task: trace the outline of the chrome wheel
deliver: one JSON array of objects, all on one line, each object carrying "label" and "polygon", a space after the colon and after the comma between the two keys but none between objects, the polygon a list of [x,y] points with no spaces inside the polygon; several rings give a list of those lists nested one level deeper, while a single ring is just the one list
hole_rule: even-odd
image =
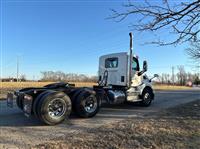
[{"label": "chrome wheel", "polygon": [[84,101],[84,108],[86,112],[91,113],[92,113],[96,110],[97,106],[97,100],[95,96],[93,95],[91,95],[87,97]]},{"label": "chrome wheel", "polygon": [[148,92],[146,93],[145,93],[143,101],[145,104],[149,104],[151,101],[151,96]]},{"label": "chrome wheel", "polygon": [[66,106],[67,108],[65,101],[61,98],[56,98],[51,101],[50,102],[48,106],[48,113],[50,117],[54,118],[58,118],[64,115],[66,111]]}]

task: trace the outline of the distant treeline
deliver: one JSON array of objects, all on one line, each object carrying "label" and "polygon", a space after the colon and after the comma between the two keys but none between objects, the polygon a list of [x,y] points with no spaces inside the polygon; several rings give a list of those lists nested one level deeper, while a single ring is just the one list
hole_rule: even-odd
[{"label": "distant treeline", "polygon": [[[178,85],[183,85],[181,86],[188,85],[188,86],[195,85],[200,85],[200,74],[198,71],[195,73],[186,72],[184,68],[184,66],[178,66],[176,70],[177,71],[172,74],[168,73],[165,73],[159,74],[159,77],[155,83],[159,84]],[[83,74],[71,73],[65,73],[61,71],[42,71],[41,74],[41,79],[36,81],[54,82],[64,81],[67,82],[97,82],[98,80],[98,76],[91,76]],[[16,82],[17,80],[16,78],[8,77],[10,78],[5,78],[1,79],[1,81],[6,82]],[[20,77],[18,79],[19,83],[21,80],[22,82],[27,81],[34,81],[36,80],[27,80],[25,75],[20,75]]]},{"label": "distant treeline", "polygon": [[21,82],[26,82],[27,80],[25,75],[21,75],[18,79],[14,77],[2,78],[1,81],[4,82],[18,82],[16,81]]},{"label": "distant treeline", "polygon": [[41,71],[42,77],[40,81],[59,81],[74,82],[97,82],[97,76],[90,76],[83,74],[69,73],[65,73],[61,71],[43,71],[42,73]]},{"label": "distant treeline", "polygon": [[189,85],[189,86],[194,84],[195,85],[200,85],[200,72],[199,74],[197,70],[197,73],[194,73],[186,72],[184,66],[178,66],[177,68],[177,72],[173,75],[169,73],[163,73],[159,75],[159,83],[162,84],[171,84],[184,86],[185,85]]}]

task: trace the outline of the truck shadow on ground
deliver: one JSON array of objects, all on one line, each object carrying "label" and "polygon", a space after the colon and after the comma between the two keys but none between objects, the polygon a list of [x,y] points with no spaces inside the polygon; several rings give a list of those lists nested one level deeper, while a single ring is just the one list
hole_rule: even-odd
[{"label": "truck shadow on ground", "polygon": [[[117,119],[121,119],[128,118],[131,116],[135,117],[138,113],[139,114],[141,110],[142,112],[144,107],[141,107],[141,106],[137,104],[133,104],[115,105],[107,105],[103,104],[99,112],[95,117],[86,119],[78,117],[73,112],[70,116],[68,120],[70,124],[70,120],[74,121],[75,119],[75,122],[81,120],[79,121],[91,122],[89,123],[93,122],[96,123],[96,119],[97,120],[101,121],[102,118]],[[35,116],[27,117],[23,114],[23,112],[16,107],[16,104],[13,109],[3,107],[0,111],[0,127],[11,127],[30,126],[47,126],[41,122]]]}]

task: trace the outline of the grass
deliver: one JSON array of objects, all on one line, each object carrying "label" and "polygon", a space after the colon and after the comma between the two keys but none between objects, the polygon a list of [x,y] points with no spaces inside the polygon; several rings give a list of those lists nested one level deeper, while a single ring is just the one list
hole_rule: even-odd
[{"label": "grass", "polygon": [[199,148],[200,144],[199,137],[200,139],[200,100],[198,100],[193,102],[181,105],[158,112],[160,113],[149,114],[144,117],[127,119],[109,124],[104,125],[98,128],[86,129],[85,132],[80,132],[67,136],[58,139],[53,141],[37,145],[34,148],[38,149],[43,148],[47,149],[49,148],[54,149],[61,148],[59,149],[70,148],[83,148],[87,149],[94,148],[99,149],[103,148],[118,149],[132,148],[139,149],[144,149],[148,148],[157,149],[171,149],[175,148],[180,149],[194,149]]},{"label": "grass", "polygon": [[[1,82],[0,95],[0,99],[4,99],[5,98],[8,91],[14,91],[18,89],[29,87],[42,87],[48,84],[53,83],[55,82]],[[69,83],[75,84],[76,87],[93,87],[91,86],[96,85],[96,83],[90,82],[71,82]]]},{"label": "grass", "polygon": [[[5,97],[8,91],[12,91],[23,88],[28,87],[42,87],[48,84],[53,83],[55,82],[1,82],[0,85],[1,83],[0,87],[1,85],[0,92],[0,99]],[[156,90],[183,90],[192,89],[191,87],[181,86],[162,85],[155,85],[152,87]],[[76,87],[91,87],[95,85],[97,85],[97,83],[91,82],[71,82],[69,83],[75,84]]]},{"label": "grass", "polygon": [[180,86],[166,85],[153,85],[153,88],[156,90],[185,90],[192,89],[192,87],[184,86]]},{"label": "grass", "polygon": [[[53,82],[2,82],[2,89],[7,89],[11,88],[10,89],[14,88],[18,88],[33,87],[41,87],[51,83],[55,83]],[[73,83],[75,82],[69,82],[76,85],[74,86],[80,87],[87,86],[89,87],[94,85],[97,83],[89,82],[77,82]]]},{"label": "grass", "polygon": [[[51,83],[55,83],[53,82],[1,82],[2,86],[1,90],[2,89],[15,89],[19,88],[32,87],[41,87]],[[171,90],[184,89],[182,90],[187,89],[191,89],[191,87],[184,86],[180,86],[164,85],[153,85],[153,88],[157,90]],[[97,85],[97,83],[91,82],[71,82],[69,83],[75,84],[76,87],[84,87],[84,86],[88,87],[92,87],[93,85]]]}]

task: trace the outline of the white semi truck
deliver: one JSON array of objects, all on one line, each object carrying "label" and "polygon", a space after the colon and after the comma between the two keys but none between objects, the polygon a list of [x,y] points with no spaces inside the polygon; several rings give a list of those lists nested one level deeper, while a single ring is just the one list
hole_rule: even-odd
[{"label": "white semi truck", "polygon": [[125,52],[119,53],[115,53],[101,56],[99,60],[99,78],[98,85],[91,88],[85,87],[80,88],[76,87],[72,84],[64,83],[58,83],[50,84],[40,88],[24,88],[13,93],[8,93],[7,100],[8,106],[12,107],[14,99],[16,99],[17,106],[22,110],[23,110],[26,116],[34,115],[43,122],[49,125],[54,125],[60,123],[68,116],[73,112],[77,115],[86,118],[95,116],[98,112],[101,106],[102,101],[111,104],[119,104],[135,102],[139,102],[143,106],[149,106],[154,98],[154,94],[153,89],[151,83],[152,79],[159,76],[155,74],[154,77],[150,79],[144,74],[147,70],[147,63],[145,60],[143,63],[143,68],[141,71],[140,67],[138,57],[132,55],[132,35],[130,32],[130,53]]}]

